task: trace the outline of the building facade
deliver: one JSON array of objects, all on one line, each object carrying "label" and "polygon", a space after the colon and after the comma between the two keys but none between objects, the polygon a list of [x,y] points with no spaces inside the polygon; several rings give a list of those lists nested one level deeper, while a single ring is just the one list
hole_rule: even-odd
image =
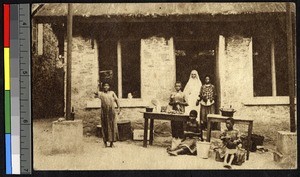
[{"label": "building facade", "polygon": [[[237,110],[236,116],[253,118],[256,124],[268,125],[285,129],[289,121],[288,73],[285,24],[285,3],[175,3],[159,3],[157,4],[74,4],[72,63],[72,104],[76,111],[76,118],[83,119],[85,132],[94,133],[100,120],[99,113],[100,101],[95,98],[93,93],[98,90],[98,85],[106,77],[110,78],[111,88],[119,96],[122,110],[119,118],[139,122],[143,120],[141,111],[147,106],[151,106],[151,99],[157,99],[163,105],[167,105],[170,94],[173,90],[175,81],[181,81],[185,87],[191,70],[196,69],[203,84],[205,75],[209,74],[217,90],[217,108],[231,106]],[[50,60],[55,60],[55,69],[61,68],[65,62],[63,58],[66,57],[66,24],[67,4],[45,4],[38,6],[33,16],[32,42],[35,60],[40,56],[51,54]],[[127,98],[131,94],[134,98]],[[49,45],[52,46],[49,52]]]}]

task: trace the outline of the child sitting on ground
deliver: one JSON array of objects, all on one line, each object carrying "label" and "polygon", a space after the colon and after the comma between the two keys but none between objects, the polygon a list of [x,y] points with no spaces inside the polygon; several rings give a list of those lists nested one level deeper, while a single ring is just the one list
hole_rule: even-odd
[{"label": "child sitting on ground", "polygon": [[196,143],[199,138],[203,141],[202,134],[202,130],[201,132],[199,124],[196,119],[197,117],[197,111],[195,110],[191,110],[189,115],[189,119],[186,124],[186,129],[184,132],[184,138],[180,144],[176,147],[169,149],[167,149],[167,151],[170,155],[175,156],[184,154],[195,155],[196,155]]},{"label": "child sitting on ground", "polygon": [[[238,155],[238,149],[242,147],[239,130],[233,129],[234,124],[234,120],[233,118],[229,118],[226,120],[226,124],[227,130],[225,130],[220,136],[221,141],[222,139],[223,145],[223,154],[224,156],[225,154],[224,161],[224,167],[231,169],[231,165],[233,161],[235,155]],[[222,154],[220,154],[221,155],[222,157]]]}]

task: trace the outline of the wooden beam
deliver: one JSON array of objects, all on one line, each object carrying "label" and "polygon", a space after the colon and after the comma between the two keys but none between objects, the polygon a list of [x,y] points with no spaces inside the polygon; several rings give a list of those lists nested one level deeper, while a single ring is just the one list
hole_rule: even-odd
[{"label": "wooden beam", "polygon": [[292,3],[288,2],[286,4],[286,19],[287,39],[287,47],[288,65],[289,87],[289,91],[290,119],[290,131],[292,132],[296,132],[295,113],[295,88],[295,78],[294,80],[295,71],[293,49],[294,51],[293,42],[293,38],[292,19],[291,8],[291,4]]},{"label": "wooden beam", "polygon": [[45,24],[37,24],[38,30],[37,28],[38,33],[37,40],[37,51],[38,55],[43,55],[43,41],[44,43],[43,38],[43,33],[44,35],[43,29],[43,25]]},{"label": "wooden beam", "polygon": [[72,75],[71,77],[72,69],[72,34],[73,16],[73,7],[72,3],[69,3],[68,5],[68,9],[67,28],[67,73],[66,96],[66,120],[70,120],[71,118],[71,83]]},{"label": "wooden beam", "polygon": [[123,97],[122,88],[122,67],[121,52],[122,52],[121,49],[121,42],[120,39],[117,43],[117,60],[118,76],[118,97],[121,98]]},{"label": "wooden beam", "polygon": [[272,96],[277,96],[276,80],[276,73],[275,58],[275,47],[274,36],[272,36],[271,43],[271,69],[272,85]]},{"label": "wooden beam", "polygon": [[[268,13],[259,13],[255,14],[240,14],[224,15],[220,14],[216,15],[206,14],[196,14],[188,15],[190,14],[179,15],[159,16],[155,17],[150,15],[148,16],[137,16],[115,15],[109,15],[111,16],[106,15],[92,16],[87,17],[83,16],[77,16],[79,15],[74,16],[74,21],[77,22],[91,23],[93,24],[97,23],[110,22],[116,23],[125,22],[142,22],[140,23],[149,22],[244,22],[248,21],[255,22],[262,20],[273,21],[275,17],[279,17],[284,16],[284,13],[274,13],[276,14]],[[38,23],[51,23],[58,20],[62,19],[66,19],[66,16],[34,16],[35,19],[38,20]]]}]

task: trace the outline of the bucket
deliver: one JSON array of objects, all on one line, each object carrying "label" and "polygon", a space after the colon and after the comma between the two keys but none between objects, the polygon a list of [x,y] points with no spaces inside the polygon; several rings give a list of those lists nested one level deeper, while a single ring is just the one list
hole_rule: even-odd
[{"label": "bucket", "polygon": [[197,155],[204,159],[207,159],[209,157],[210,143],[211,142],[204,142],[198,141],[197,144]]},{"label": "bucket", "polygon": [[97,127],[96,136],[100,138],[102,138],[102,126],[100,125],[95,126]]},{"label": "bucket", "polygon": [[132,139],[132,135],[131,122],[128,120],[122,120],[117,122],[118,128],[119,139],[117,140],[121,141],[125,141],[131,139]]}]

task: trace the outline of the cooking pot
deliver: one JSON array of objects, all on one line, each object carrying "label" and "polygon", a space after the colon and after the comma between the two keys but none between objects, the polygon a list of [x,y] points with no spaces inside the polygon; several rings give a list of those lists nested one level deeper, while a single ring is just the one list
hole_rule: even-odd
[{"label": "cooking pot", "polygon": [[231,117],[233,117],[234,112],[236,112],[236,110],[234,110],[234,109],[230,107],[231,108],[222,108],[220,109],[221,113],[222,116]]}]

